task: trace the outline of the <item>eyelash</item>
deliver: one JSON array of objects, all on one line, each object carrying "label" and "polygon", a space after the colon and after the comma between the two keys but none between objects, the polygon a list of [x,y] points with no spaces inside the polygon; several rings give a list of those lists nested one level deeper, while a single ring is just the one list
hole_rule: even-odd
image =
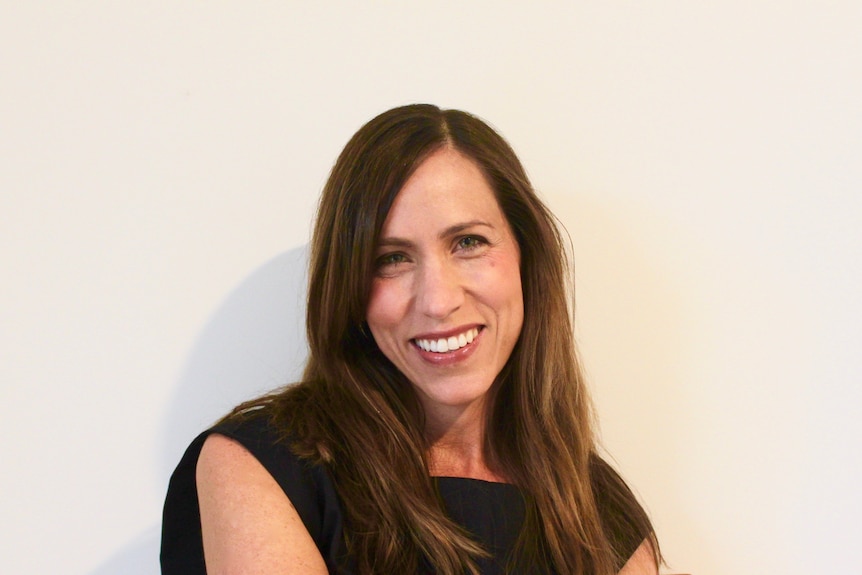
[{"label": "eyelash", "polygon": [[[455,244],[455,250],[468,251],[475,250],[489,243],[484,237],[476,235],[467,235],[458,238]],[[398,252],[394,252],[384,254],[377,258],[375,262],[376,268],[380,269],[404,263],[408,261],[408,257],[404,253]],[[397,262],[392,260],[398,259]]]},{"label": "eyelash", "polygon": [[[376,263],[376,267],[380,268],[391,265],[396,265],[404,262],[408,259],[406,257],[403,253],[398,252],[394,252],[385,254],[377,258]],[[402,258],[398,261],[392,261],[393,258]]]},{"label": "eyelash", "polygon": [[[456,247],[465,250],[472,250],[487,244],[488,243],[486,239],[480,236],[476,235],[467,235],[467,236],[460,237],[456,243]],[[463,245],[465,241],[469,241],[474,242],[470,245]]]}]

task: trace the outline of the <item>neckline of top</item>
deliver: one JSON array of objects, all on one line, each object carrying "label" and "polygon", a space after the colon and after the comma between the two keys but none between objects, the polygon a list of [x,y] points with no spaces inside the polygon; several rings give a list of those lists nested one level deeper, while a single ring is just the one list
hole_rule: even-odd
[{"label": "neckline of top", "polygon": [[491,481],[482,479],[466,477],[448,476],[431,476],[432,479],[436,481],[442,480],[453,481],[466,481],[495,486],[503,486],[515,488],[517,487],[515,485],[507,482]]}]

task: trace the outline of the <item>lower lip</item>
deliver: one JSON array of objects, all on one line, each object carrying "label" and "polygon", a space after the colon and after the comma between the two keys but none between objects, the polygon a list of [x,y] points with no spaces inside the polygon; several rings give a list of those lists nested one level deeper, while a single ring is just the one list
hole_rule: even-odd
[{"label": "lower lip", "polygon": [[467,359],[476,349],[485,329],[480,329],[478,335],[468,344],[456,350],[443,353],[438,353],[424,350],[413,343],[412,345],[422,359],[435,365],[450,365],[458,363]]}]

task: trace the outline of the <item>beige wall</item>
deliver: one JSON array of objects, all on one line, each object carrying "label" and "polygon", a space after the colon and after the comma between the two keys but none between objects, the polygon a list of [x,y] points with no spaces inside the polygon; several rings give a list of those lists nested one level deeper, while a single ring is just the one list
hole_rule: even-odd
[{"label": "beige wall", "polygon": [[673,569],[705,575],[848,573],[858,566],[860,444],[862,224],[862,76],[860,14],[857,2],[576,2],[571,5],[485,2],[430,3],[421,8],[386,1],[353,6],[335,2],[99,3],[5,3],[0,9],[0,389],[2,396],[0,500],[4,573],[156,574],[157,533],[167,476],[190,437],[235,402],[295,376],[304,353],[301,338],[302,267],[315,198],[338,150],[361,123],[392,105],[422,100],[470,110],[492,121],[516,147],[540,191],[571,233],[577,265],[578,335],[595,392],[606,446],[649,506]]}]

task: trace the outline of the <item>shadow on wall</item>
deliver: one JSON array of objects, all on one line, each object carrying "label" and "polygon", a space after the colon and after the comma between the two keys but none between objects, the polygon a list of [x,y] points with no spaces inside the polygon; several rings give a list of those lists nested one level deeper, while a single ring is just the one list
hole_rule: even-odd
[{"label": "shadow on wall", "polygon": [[154,525],[143,532],[95,570],[88,575],[157,575],[161,572],[158,561],[160,526]]},{"label": "shadow on wall", "polygon": [[[228,295],[206,324],[192,348],[163,421],[158,463],[159,483],[166,490],[169,477],[186,447],[196,435],[208,427],[238,403],[297,380],[301,374],[307,351],[304,325],[307,263],[307,248],[303,246],[279,255],[256,270]],[[147,529],[89,575],[157,575],[159,571],[160,524]]]},{"label": "shadow on wall", "polygon": [[254,272],[232,291],[207,323],[195,343],[179,381],[164,421],[159,478],[164,486],[186,447],[197,435],[241,402],[296,381],[301,374],[307,351],[304,323],[306,286],[307,250],[304,246],[279,255]]}]

